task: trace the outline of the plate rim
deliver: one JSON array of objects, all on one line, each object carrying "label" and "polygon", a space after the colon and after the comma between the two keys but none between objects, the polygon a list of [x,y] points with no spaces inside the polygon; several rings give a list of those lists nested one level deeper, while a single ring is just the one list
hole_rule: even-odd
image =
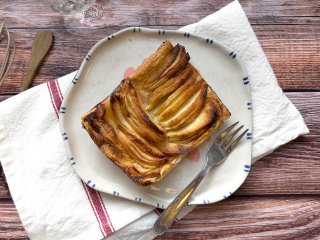
[{"label": "plate rim", "polygon": [[[73,157],[71,153],[70,147],[68,142],[65,136],[66,132],[64,128],[65,114],[61,113],[65,111],[63,109],[72,91],[76,84],[75,83],[82,74],[85,68],[89,61],[88,60],[93,53],[103,44],[111,40],[124,33],[129,32],[142,32],[163,34],[166,32],[168,33],[179,34],[182,36],[187,37],[191,36],[197,38],[210,44],[214,43],[225,50],[230,52],[230,56],[236,55],[237,56],[236,60],[241,67],[241,70],[248,76],[246,68],[243,62],[234,49],[216,39],[203,37],[196,34],[190,33],[185,31],[177,30],[172,30],[158,29],[142,27],[128,27],[110,35],[98,41],[94,45],[85,56],[82,61],[79,68],[76,72],[75,76],[68,86],[61,105],[59,112],[59,127],[69,161]],[[131,199],[124,196],[120,196],[111,189],[110,191],[104,191],[96,189],[83,179],[86,179],[77,169],[76,165],[71,164],[73,169],[77,175],[80,179],[84,183],[89,187],[97,191],[108,194],[118,196],[130,200],[134,202],[134,199]],[[247,178],[251,169],[249,168],[243,176],[243,178],[236,185],[235,192],[242,185]],[[203,202],[191,203],[187,205],[198,205],[215,203],[225,199],[233,194],[227,195],[229,196],[224,196],[220,199],[212,202]],[[155,204],[155,202],[148,201],[144,201],[140,203],[144,203],[160,208],[165,208],[164,205]],[[251,168],[252,162],[252,139],[250,142],[250,166]],[[252,104],[250,88],[250,83],[246,90],[248,93],[249,99]],[[251,120],[250,122],[251,132],[253,132],[253,115],[251,112]]]}]

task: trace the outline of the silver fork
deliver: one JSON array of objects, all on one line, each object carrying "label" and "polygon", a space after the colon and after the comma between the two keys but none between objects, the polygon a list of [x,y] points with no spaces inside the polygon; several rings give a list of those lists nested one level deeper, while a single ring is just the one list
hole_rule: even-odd
[{"label": "silver fork", "polygon": [[178,195],[164,211],[159,217],[156,221],[153,227],[153,232],[157,235],[161,235],[168,230],[178,214],[189,198],[196,189],[201,182],[209,171],[214,167],[220,164],[227,158],[230,153],[236,146],[245,134],[247,133],[248,129],[244,130],[233,142],[232,140],[236,135],[243,127],[243,125],[241,126],[231,133],[230,134],[231,130],[240,122],[236,122],[223,131],[220,135],[217,136],[215,140],[211,145],[208,150],[207,155],[207,160],[205,165],[200,172],[185,189],[181,191]]}]

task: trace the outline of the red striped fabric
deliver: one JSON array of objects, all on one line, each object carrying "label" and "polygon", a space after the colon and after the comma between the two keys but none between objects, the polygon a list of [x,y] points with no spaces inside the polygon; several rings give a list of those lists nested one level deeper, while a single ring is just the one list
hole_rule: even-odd
[{"label": "red striped fabric", "polygon": [[84,183],[82,181],[83,186],[85,190],[91,205],[95,215],[98,221],[100,229],[104,237],[108,236],[115,231],[110,221],[109,215],[108,215],[100,194],[95,190],[91,188]]},{"label": "red striped fabric", "polygon": [[[108,236],[115,231],[112,224],[108,213],[104,203],[99,192],[91,188],[81,181],[84,189],[97,220],[100,229],[103,236],[103,237],[107,237]],[[54,109],[58,119],[59,117],[59,112],[62,102],[63,98],[58,81],[54,80],[55,81],[49,81],[47,84],[50,95],[51,101]]]},{"label": "red striped fabric", "polygon": [[57,96],[57,88],[55,86],[57,85],[53,82],[55,81],[49,81],[47,84],[48,90],[50,94],[51,102],[55,111],[55,112],[57,116],[58,119],[59,117],[59,109],[57,105],[60,105],[60,107],[62,102],[60,97],[59,99]]}]

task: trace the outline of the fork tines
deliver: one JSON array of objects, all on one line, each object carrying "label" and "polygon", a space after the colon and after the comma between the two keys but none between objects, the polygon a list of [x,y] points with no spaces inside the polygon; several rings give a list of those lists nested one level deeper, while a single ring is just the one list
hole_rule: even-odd
[{"label": "fork tines", "polygon": [[242,125],[232,132],[230,131],[240,122],[236,122],[223,131],[216,139],[216,143],[226,150],[226,151],[230,152],[238,143],[248,131],[250,129],[247,129],[240,134],[234,141],[232,141],[235,136],[244,126],[245,125]]}]

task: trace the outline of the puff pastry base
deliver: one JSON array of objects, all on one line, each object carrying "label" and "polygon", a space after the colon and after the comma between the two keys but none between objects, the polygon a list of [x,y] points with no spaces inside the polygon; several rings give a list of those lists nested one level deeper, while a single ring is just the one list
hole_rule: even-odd
[{"label": "puff pastry base", "polygon": [[178,44],[174,47],[169,41],[165,41],[156,52],[151,55],[128,77],[124,79],[111,95],[97,105],[82,117],[82,123],[92,139],[101,150],[112,162],[118,166],[135,182],[140,185],[146,186],[158,181],[175,167],[184,156],[196,148],[218,129],[225,119],[231,114],[218,97],[193,66],[189,62],[190,58],[184,47]]}]

